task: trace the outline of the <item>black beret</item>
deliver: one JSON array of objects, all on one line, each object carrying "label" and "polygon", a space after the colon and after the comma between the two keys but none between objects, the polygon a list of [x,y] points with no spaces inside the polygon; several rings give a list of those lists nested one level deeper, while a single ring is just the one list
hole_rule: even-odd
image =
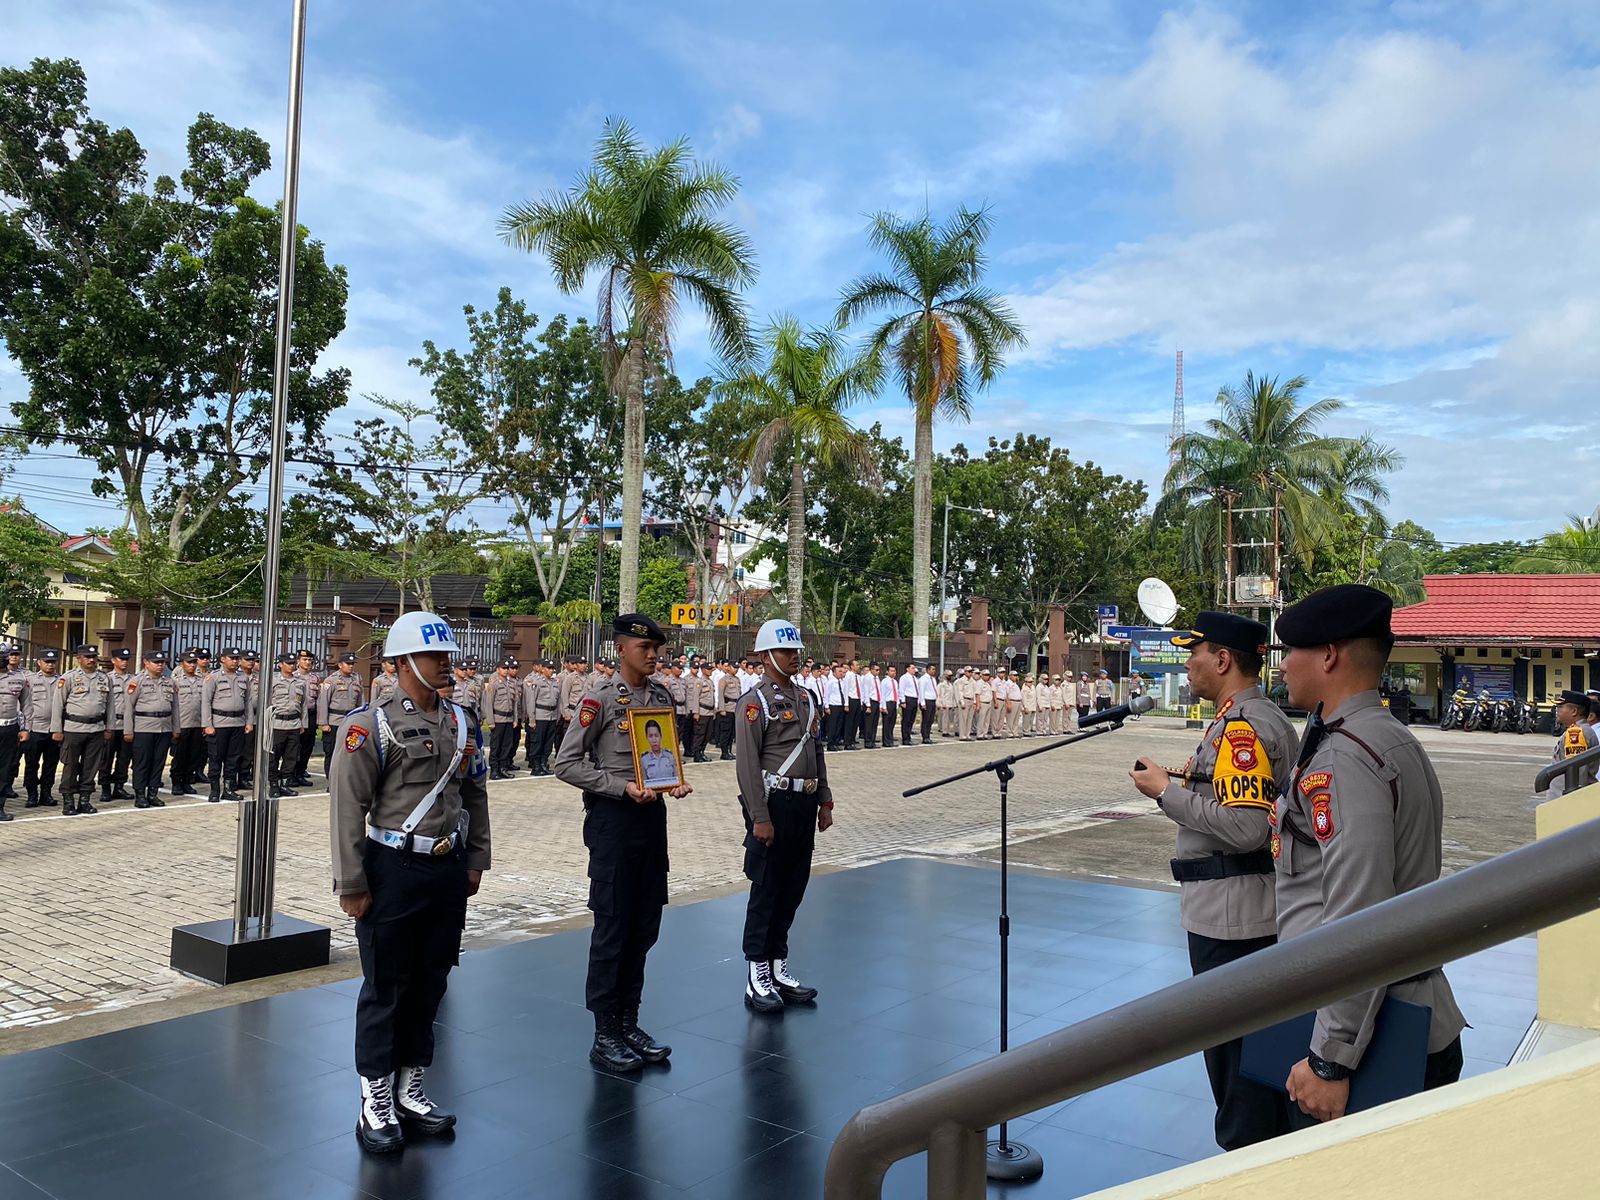
[{"label": "black beret", "polygon": [[1268,630],[1264,624],[1238,615],[1212,611],[1199,612],[1191,629],[1174,634],[1169,640],[1173,645],[1186,648],[1207,642],[1230,649],[1261,655],[1265,655]]},{"label": "black beret", "polygon": [[185,663],[198,663],[198,656],[192,651],[184,653],[181,661]]},{"label": "black beret", "polygon": [[200,658],[209,659],[212,657],[209,648],[200,647],[196,647],[195,652]]},{"label": "black beret", "polygon": [[[241,657],[242,651],[236,646],[230,646],[224,648],[221,652],[221,657],[226,657],[237,658]],[[201,657],[209,657],[209,652],[203,650],[199,652]]]},{"label": "black beret", "polygon": [[1393,637],[1390,622],[1393,606],[1393,600],[1378,589],[1358,584],[1339,584],[1315,592],[1285,610],[1278,619],[1276,629],[1279,640],[1288,647],[1311,647],[1354,639],[1375,639],[1392,642]]},{"label": "black beret", "polygon": [[75,656],[99,656],[99,648],[91,644],[85,643],[77,646],[74,652]]},{"label": "black beret", "polygon": [[358,661],[358,657],[355,653],[347,651],[339,656],[338,662],[345,663],[354,664]]},{"label": "black beret", "polygon": [[262,659],[259,651],[252,649],[244,653],[242,657],[246,661],[259,663]]},{"label": "black beret", "polygon": [[132,653],[131,649],[125,648],[120,648],[112,652],[110,657],[114,660],[121,661],[126,661],[132,659]]},{"label": "black beret", "polygon": [[279,654],[276,659],[276,663],[280,665],[293,664],[296,660],[296,655],[286,651]]},{"label": "black beret", "polygon": [[618,615],[613,624],[613,633],[617,636],[635,637],[649,640],[658,645],[666,645],[667,637],[656,622],[644,614],[631,613]]},{"label": "black beret", "polygon": [[146,651],[143,657],[145,661],[158,664],[165,664],[167,660],[165,652],[158,650]]},{"label": "black beret", "polygon": [[59,654],[56,650],[52,649],[43,652],[40,656],[41,661],[51,662],[55,662],[59,661]]},{"label": "black beret", "polygon": [[1590,699],[1585,693],[1569,689],[1562,691],[1559,703],[1570,703],[1585,711],[1590,707]]}]

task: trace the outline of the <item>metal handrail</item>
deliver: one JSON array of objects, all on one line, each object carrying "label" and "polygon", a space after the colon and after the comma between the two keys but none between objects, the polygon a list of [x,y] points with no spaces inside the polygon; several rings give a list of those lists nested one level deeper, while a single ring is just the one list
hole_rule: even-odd
[{"label": "metal handrail", "polygon": [[1600,818],[1508,853],[1028,1043],[1005,1054],[858,1111],[835,1140],[824,1175],[826,1200],[878,1200],[886,1170],[896,1161],[927,1150],[929,1200],[971,1200],[985,1194],[985,1132],[991,1127],[1347,997],[1600,907]]},{"label": "metal handrail", "polygon": [[1539,771],[1536,777],[1534,787],[1535,793],[1545,791],[1558,775],[1566,775],[1566,790],[1575,790],[1579,783],[1579,773],[1590,764],[1600,763],[1600,744],[1573,757],[1551,763]]}]

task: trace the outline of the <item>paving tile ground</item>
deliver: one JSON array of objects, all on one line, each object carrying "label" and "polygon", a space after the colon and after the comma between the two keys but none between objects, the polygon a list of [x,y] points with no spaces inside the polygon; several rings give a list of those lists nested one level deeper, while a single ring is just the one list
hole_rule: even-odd
[{"label": "paving tile ground", "polygon": [[[167,967],[172,927],[231,915],[238,807],[189,802],[142,812],[122,802],[95,816],[67,818],[27,813],[0,829],[0,1053],[5,1050],[6,1029],[55,1023],[209,989]],[[1170,825],[1128,782],[1125,773],[1138,752],[1181,763],[1196,737],[1179,723],[1149,721],[1019,765],[1009,793],[1014,860],[1021,865],[1169,885]],[[992,858],[997,840],[996,787],[989,774],[907,800],[901,790],[1045,742],[1025,739],[1004,743],[951,743],[829,755],[838,804],[836,827],[818,840],[817,867],[835,870],[910,854]],[[468,945],[527,938],[585,913],[587,883],[578,794],[555,780],[521,778],[491,785],[495,864],[469,911]],[[1533,821],[1527,800],[1532,776],[1548,753],[1546,739],[1425,732],[1448,796],[1446,867],[1456,869],[1532,839]],[[690,767],[695,794],[670,806],[671,892],[680,899],[741,883],[742,829],[731,762]],[[332,928],[335,960],[354,958],[353,930],[330,894],[326,792],[311,792],[281,804],[276,909]]]}]

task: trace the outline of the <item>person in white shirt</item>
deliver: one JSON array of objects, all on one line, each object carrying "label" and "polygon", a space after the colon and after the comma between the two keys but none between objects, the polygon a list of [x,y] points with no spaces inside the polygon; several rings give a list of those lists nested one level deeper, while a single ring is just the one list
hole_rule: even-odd
[{"label": "person in white shirt", "polygon": [[838,676],[845,708],[843,739],[843,750],[856,750],[861,718],[861,702],[859,686],[858,663],[852,659]]},{"label": "person in white shirt", "polygon": [[884,664],[877,681],[882,732],[881,746],[892,748],[895,744],[895,733],[898,710],[898,690],[894,676],[892,664]]},{"label": "person in white shirt", "polygon": [[877,748],[880,722],[880,697],[877,663],[861,667],[858,683],[862,706],[861,731],[864,747]]},{"label": "person in white shirt", "polygon": [[921,711],[921,723],[920,727],[921,745],[932,745],[932,730],[937,708],[937,682],[933,676],[932,668],[921,668],[917,680]]},{"label": "person in white shirt", "polygon": [[821,677],[821,698],[827,714],[826,722],[827,750],[836,752],[842,748],[846,710],[841,680],[844,673],[843,663],[835,664],[832,670]]},{"label": "person in white shirt", "polygon": [[917,680],[918,665],[914,663],[909,663],[897,682],[900,708],[901,742],[903,746],[911,746],[912,741],[914,725],[920,710],[920,691]]}]

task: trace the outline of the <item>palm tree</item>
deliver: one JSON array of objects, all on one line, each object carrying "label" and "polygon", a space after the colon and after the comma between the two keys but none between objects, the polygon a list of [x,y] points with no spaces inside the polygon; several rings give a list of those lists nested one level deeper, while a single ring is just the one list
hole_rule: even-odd
[{"label": "palm tree", "polygon": [[[1285,381],[1248,372],[1241,386],[1225,386],[1218,393],[1219,414],[1206,422],[1203,432],[1189,432],[1174,444],[1176,454],[1154,514],[1156,528],[1170,521],[1183,528],[1185,565],[1212,571],[1226,553],[1226,500],[1231,496],[1234,515],[1233,542],[1269,542],[1274,536],[1289,556],[1305,564],[1336,536],[1343,511],[1353,512],[1368,520],[1381,519],[1379,504],[1389,497],[1382,477],[1402,463],[1401,455],[1365,434],[1357,438],[1328,437],[1319,432],[1324,421],[1343,407],[1341,400],[1327,398],[1303,404],[1301,394],[1309,382],[1301,375]],[[1260,556],[1260,573],[1272,575],[1275,565],[1269,556]],[[1272,526],[1274,510],[1280,524],[1276,532]]]},{"label": "palm tree", "polygon": [[888,272],[864,275],[847,288],[836,315],[841,327],[869,314],[889,314],[870,336],[867,352],[876,358],[891,351],[895,369],[915,412],[913,496],[914,514],[912,608],[913,656],[924,659],[928,653],[931,569],[933,428],[934,416],[969,421],[973,394],[990,384],[1003,366],[1004,351],[1027,342],[1007,302],[979,284],[985,265],[983,246],[992,226],[986,210],[961,209],[944,225],[936,225],[927,213],[911,221],[881,212],[870,225],[870,243],[890,260]]},{"label": "palm tree", "polygon": [[624,402],[622,534],[618,605],[626,612],[637,604],[644,470],[644,380],[652,362],[671,362],[673,326],[684,298],[703,309],[714,348],[727,360],[741,361],[749,351],[748,322],[738,289],[755,279],[753,249],[745,234],[716,215],[737,193],[738,179],[711,164],[694,162],[685,138],[648,150],[624,120],[608,120],[596,146],[593,167],[568,190],[509,208],[501,217],[502,236],[516,246],[548,255],[557,285],[569,295],[582,289],[591,273],[599,275],[598,329],[606,351],[610,387]]},{"label": "palm tree", "polygon": [[855,465],[873,485],[879,476],[866,436],[850,424],[843,411],[858,399],[876,390],[881,380],[881,358],[870,354],[851,357],[837,332],[823,329],[804,331],[794,317],[781,315],[759,333],[764,364],[724,378],[718,385],[724,394],[753,402],[763,422],[747,442],[753,486],[759,486],[776,454],[787,447],[791,461],[788,524],[788,619],[799,626],[802,616],[806,512],[805,475],[808,466]]},{"label": "palm tree", "polygon": [[1600,573],[1600,521],[1569,514],[1566,528],[1545,535],[1538,544],[1514,563],[1512,568],[1515,572],[1533,574],[1583,574]]}]

